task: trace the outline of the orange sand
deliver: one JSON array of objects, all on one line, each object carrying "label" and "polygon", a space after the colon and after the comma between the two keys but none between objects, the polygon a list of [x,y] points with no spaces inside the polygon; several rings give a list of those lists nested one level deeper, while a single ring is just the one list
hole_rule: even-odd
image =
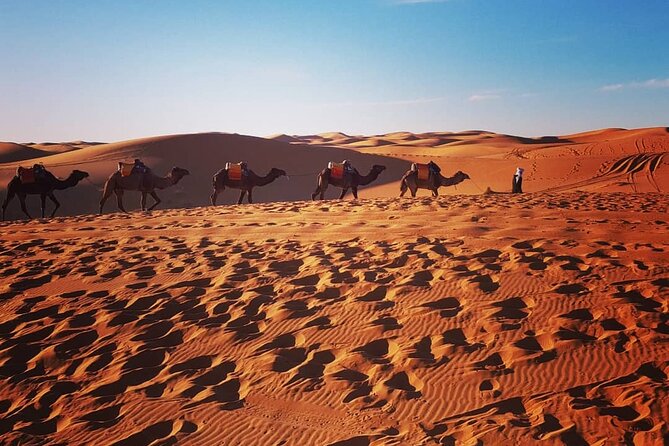
[{"label": "orange sand", "polygon": [[[140,156],[162,173],[175,163],[192,171],[180,186],[160,193],[169,208],[206,204],[212,174],[227,160],[245,159],[260,173],[272,166],[316,171],[330,159],[352,158],[362,172],[375,162],[389,166],[375,186],[361,190],[359,201],[279,201],[257,204],[80,216],[0,223],[0,303],[0,443],[7,444],[378,445],[479,444],[660,445],[669,441],[669,385],[669,243],[667,150],[669,140],[666,128],[628,131],[616,130],[558,137],[572,142],[528,140],[482,132],[418,135],[400,133],[375,137],[393,144],[360,147],[365,138],[331,133],[290,142],[221,134],[175,136],[83,147],[39,158],[63,177],[73,168],[91,171],[94,183],[100,183],[119,159]],[[443,197],[396,198],[399,178],[410,160],[436,159],[446,175],[464,169],[473,181],[441,190]],[[307,197],[316,185],[313,175],[277,181],[255,193],[259,202]],[[59,194],[67,213],[94,209],[98,198],[95,186],[83,184]],[[478,187],[507,192],[515,165],[526,167],[525,195],[479,194]],[[1,164],[5,180],[17,163]],[[237,193],[226,190],[225,201],[236,201]]]}]

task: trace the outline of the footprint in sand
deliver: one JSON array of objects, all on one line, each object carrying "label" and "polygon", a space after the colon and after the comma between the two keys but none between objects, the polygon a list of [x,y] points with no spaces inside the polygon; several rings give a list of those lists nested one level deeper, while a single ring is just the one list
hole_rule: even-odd
[{"label": "footprint in sand", "polygon": [[431,311],[438,311],[440,316],[443,318],[448,318],[457,316],[461,312],[463,308],[460,300],[454,297],[446,297],[434,301],[421,304],[419,308],[425,308]]},{"label": "footprint in sand", "polygon": [[521,328],[521,322],[527,318],[531,313],[531,309],[534,304],[533,300],[527,297],[513,297],[502,301],[493,303],[492,306],[498,308],[489,314],[492,319],[498,323],[502,324],[502,330],[511,330]]}]

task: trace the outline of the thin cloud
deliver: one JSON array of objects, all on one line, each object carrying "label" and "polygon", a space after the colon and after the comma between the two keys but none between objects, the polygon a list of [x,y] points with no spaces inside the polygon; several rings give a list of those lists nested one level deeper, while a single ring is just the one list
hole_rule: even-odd
[{"label": "thin cloud", "polygon": [[664,79],[651,79],[640,83],[636,82],[631,83],[631,86],[635,88],[652,88],[650,89],[659,88],[669,88],[669,78]]},{"label": "thin cloud", "polygon": [[606,92],[617,91],[625,89],[660,89],[669,88],[669,78],[661,79],[655,78],[640,82],[636,82],[638,81],[623,84],[623,83],[612,84],[603,86],[598,89],[599,91]]},{"label": "thin cloud", "polygon": [[501,95],[497,94],[474,94],[470,96],[469,95],[468,101],[473,102],[481,102],[485,101],[496,100],[501,98]]},{"label": "thin cloud", "polygon": [[602,91],[606,92],[607,91],[616,91],[624,88],[624,84],[613,84],[609,85],[606,85],[601,87],[599,90]]}]

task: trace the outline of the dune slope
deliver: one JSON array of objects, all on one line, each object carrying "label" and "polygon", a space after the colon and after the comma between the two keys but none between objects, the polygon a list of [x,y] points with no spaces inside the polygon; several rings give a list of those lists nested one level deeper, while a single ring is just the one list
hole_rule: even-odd
[{"label": "dune slope", "polygon": [[[89,146],[40,158],[41,162],[57,175],[65,178],[73,168],[91,173],[90,178],[82,182],[74,188],[56,192],[62,204],[59,215],[67,215],[97,212],[102,187],[107,177],[116,170],[118,161],[140,158],[159,175],[165,175],[175,165],[189,170],[191,174],[174,187],[158,192],[162,200],[161,207],[193,207],[207,204],[212,190],[212,176],[228,162],[247,161],[250,168],[260,175],[265,175],[273,166],[285,170],[289,176],[280,178],[268,186],[254,189],[255,202],[308,199],[316,186],[316,175],[331,161],[351,160],[362,173],[366,174],[374,163],[384,165],[388,168],[378,179],[377,184],[393,181],[404,173],[410,164],[406,161],[381,155],[363,154],[345,148],[315,147],[288,144],[284,142],[233,134],[208,133],[207,134],[171,135]],[[0,163],[0,184],[4,187],[14,174],[17,166],[25,163]],[[237,203],[239,191],[227,190],[219,197],[218,204]],[[137,209],[139,205],[139,193],[125,193],[125,209]],[[16,200],[8,209],[8,218],[22,218],[19,206]],[[39,197],[29,197],[28,205],[34,214],[38,209]],[[107,203],[106,211],[116,211],[116,204],[114,198]],[[339,190],[330,189],[326,197],[338,197]],[[365,196],[365,189],[361,188],[361,196]]]},{"label": "dune slope", "polygon": [[[74,168],[89,172],[92,176],[72,189],[57,192],[62,205],[60,215],[69,215],[96,212],[103,183],[115,169],[118,161],[142,158],[157,174],[164,175],[175,165],[189,170],[192,174],[175,187],[159,192],[163,208],[193,207],[208,203],[213,174],[228,161],[246,161],[255,172],[262,175],[274,166],[287,170],[290,179],[283,178],[254,192],[256,202],[308,199],[315,188],[317,173],[331,161],[350,160],[363,174],[375,163],[388,167],[379,179],[362,190],[360,196],[369,198],[398,196],[401,176],[407,171],[411,162],[437,161],[446,177],[459,170],[467,173],[471,179],[452,187],[440,188],[440,194],[480,194],[489,189],[499,192],[509,192],[512,176],[518,166],[525,169],[524,192],[568,191],[619,192],[669,192],[669,133],[666,127],[641,129],[606,129],[564,136],[523,137],[482,131],[413,133],[395,132],[383,135],[353,136],[338,132],[301,136],[279,134],[266,139],[241,135],[215,133],[161,136],[106,144],[81,142],[20,145],[9,143],[0,146],[0,155],[6,151],[5,163],[0,163],[0,188],[5,187],[19,165],[31,165],[33,157],[63,178]],[[236,203],[239,193],[227,190],[219,199],[220,204]],[[138,193],[127,193],[125,200],[126,208],[136,209],[139,203]],[[22,218],[17,202],[8,209],[8,219]],[[34,214],[37,209],[38,199],[31,197],[28,204]],[[339,191],[331,187],[326,198],[337,197]],[[431,191],[419,190],[419,196],[429,196]],[[115,203],[108,202],[107,211],[115,209]]]}]

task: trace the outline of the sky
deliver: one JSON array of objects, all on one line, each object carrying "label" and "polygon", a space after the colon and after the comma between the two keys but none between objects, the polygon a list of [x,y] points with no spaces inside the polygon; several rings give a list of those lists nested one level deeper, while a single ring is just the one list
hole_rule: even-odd
[{"label": "sky", "polygon": [[669,4],[668,0],[365,0],[96,0],[0,0],[0,141],[33,142],[85,140],[114,141],[156,135],[215,131],[264,136],[279,133],[302,135],[334,131],[356,134],[378,134],[395,131],[456,131],[476,129],[526,136],[556,135],[609,127],[633,128],[669,125]]}]

